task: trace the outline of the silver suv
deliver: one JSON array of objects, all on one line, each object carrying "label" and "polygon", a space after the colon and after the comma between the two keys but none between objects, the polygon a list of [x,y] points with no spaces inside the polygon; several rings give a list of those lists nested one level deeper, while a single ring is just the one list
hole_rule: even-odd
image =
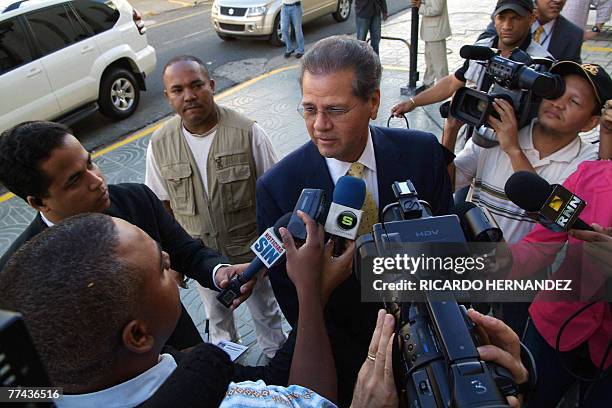
[{"label": "silver suv", "polygon": [[[224,40],[232,40],[238,37],[267,38],[273,45],[280,46],[284,44],[280,29],[280,11],[282,4],[281,0],[214,0],[211,11],[211,20],[214,28],[220,38]],[[351,0],[300,0],[303,11],[303,24],[330,13],[337,22],[343,22],[349,18],[351,10]]]},{"label": "silver suv", "polygon": [[155,69],[156,55],[154,48],[148,45],[145,28],[140,15],[126,0],[0,0],[0,131],[27,120],[57,120],[69,124],[98,109],[105,115],[113,119],[123,119],[135,112],[139,102],[141,90],[145,90],[145,77]]}]

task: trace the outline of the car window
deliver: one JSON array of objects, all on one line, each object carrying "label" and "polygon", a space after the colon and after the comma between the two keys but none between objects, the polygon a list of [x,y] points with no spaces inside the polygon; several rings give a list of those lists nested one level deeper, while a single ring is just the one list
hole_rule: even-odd
[{"label": "car window", "polygon": [[93,33],[97,34],[112,28],[119,19],[120,14],[111,0],[76,0],[71,3],[81,18],[91,29]]},{"label": "car window", "polygon": [[48,54],[77,42],[83,38],[80,31],[73,15],[63,4],[35,11],[25,15],[35,36],[41,51],[44,55]]},{"label": "car window", "polygon": [[11,19],[0,22],[0,75],[17,67],[32,61],[32,56],[27,41],[25,33],[21,26],[16,19]]}]

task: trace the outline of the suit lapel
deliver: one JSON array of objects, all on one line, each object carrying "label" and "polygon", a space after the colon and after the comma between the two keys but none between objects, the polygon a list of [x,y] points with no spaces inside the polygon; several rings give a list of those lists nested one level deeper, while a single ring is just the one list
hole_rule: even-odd
[{"label": "suit lapel", "polygon": [[391,186],[394,181],[403,181],[397,178],[406,173],[401,154],[397,150],[381,130],[372,126],[370,128],[373,141],[376,162],[379,200],[379,213],[388,204],[394,202],[395,198]]},{"label": "suit lapel", "polygon": [[549,44],[548,51],[554,58],[557,55],[563,55],[563,45],[567,44],[567,40],[560,38],[562,36],[563,26],[562,16],[559,16],[555,22],[552,30],[551,37]]}]

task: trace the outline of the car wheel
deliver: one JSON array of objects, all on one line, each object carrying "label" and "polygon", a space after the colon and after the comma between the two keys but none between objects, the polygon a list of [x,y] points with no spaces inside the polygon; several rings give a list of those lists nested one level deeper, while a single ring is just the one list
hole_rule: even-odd
[{"label": "car wheel", "polygon": [[98,101],[101,113],[110,118],[118,120],[126,118],[134,113],[139,103],[140,94],[140,90],[134,74],[130,71],[123,68],[114,68],[107,73],[102,79],[100,87],[100,93]]},{"label": "car wheel", "polygon": [[349,17],[351,12],[351,0],[338,0],[338,4],[337,11],[333,13],[332,14],[333,18],[338,22],[342,22],[346,21]]},{"label": "car wheel", "polygon": [[279,47],[284,46],[285,44],[282,38],[282,35],[280,21],[280,11],[276,16],[274,22],[274,26],[275,28],[270,36],[269,41],[272,45]]},{"label": "car wheel", "polygon": [[223,40],[226,41],[232,41],[236,39],[235,37],[224,34],[217,32],[218,37]]}]

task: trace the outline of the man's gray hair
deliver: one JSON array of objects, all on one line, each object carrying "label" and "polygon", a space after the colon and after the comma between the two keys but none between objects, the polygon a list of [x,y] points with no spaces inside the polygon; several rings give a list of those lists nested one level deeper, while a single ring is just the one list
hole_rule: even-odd
[{"label": "man's gray hair", "polygon": [[305,54],[301,64],[300,75],[300,88],[302,83],[305,72],[314,75],[324,75],[346,70],[351,70],[356,74],[352,86],[352,93],[363,100],[369,99],[380,86],[382,70],[379,58],[368,43],[346,35],[337,35],[320,40]]}]

